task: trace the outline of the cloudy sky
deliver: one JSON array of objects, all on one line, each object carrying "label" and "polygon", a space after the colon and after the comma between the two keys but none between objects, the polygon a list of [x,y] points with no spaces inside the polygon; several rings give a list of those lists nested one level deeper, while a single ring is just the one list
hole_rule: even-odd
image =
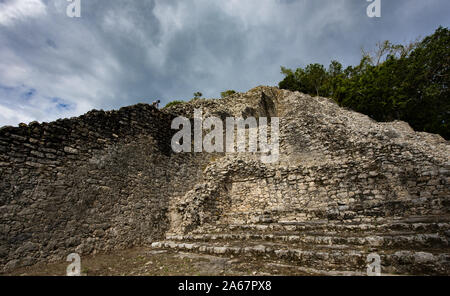
[{"label": "cloudy sky", "polygon": [[205,97],[219,97],[221,91],[229,89],[245,91],[258,85],[276,85],[281,80],[280,65],[293,68],[316,62],[328,65],[331,59],[340,60],[345,66],[359,62],[361,48],[371,49],[379,41],[388,40],[401,44],[431,34],[440,25],[449,27],[450,0],[382,0],[382,18],[369,18],[365,12],[369,2],[362,0],[81,0],[81,18],[69,18],[66,13],[68,0],[0,0],[0,125],[16,125],[21,122],[44,121],[80,115],[94,108],[108,110],[140,102],[151,102],[158,97],[164,104],[175,99],[190,99],[195,91],[201,91]]}]

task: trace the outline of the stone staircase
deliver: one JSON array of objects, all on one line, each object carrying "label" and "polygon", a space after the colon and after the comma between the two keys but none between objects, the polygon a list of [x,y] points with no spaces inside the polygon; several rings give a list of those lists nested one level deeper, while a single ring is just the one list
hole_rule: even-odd
[{"label": "stone staircase", "polygon": [[261,260],[268,263],[285,264],[305,268],[317,274],[346,274],[361,275],[366,274],[368,255],[374,253],[381,256],[381,274],[449,275],[450,265],[449,239],[450,235],[450,218],[443,216],[422,216],[391,220],[385,219],[377,223],[362,223],[322,220],[302,222],[282,222],[243,224],[230,224],[204,225],[184,235],[168,234],[166,240],[152,243],[152,249],[171,249],[176,251],[212,254],[219,256],[250,258]]},{"label": "stone staircase", "polygon": [[202,180],[188,191],[171,198],[168,211],[170,225],[165,240],[151,243],[153,248],[220,256],[243,262],[260,262],[275,266],[296,266],[311,274],[367,274],[368,255],[379,254],[382,274],[450,275],[450,254],[448,250],[450,231],[449,193],[450,171],[448,159],[449,147],[448,142],[422,133],[416,133],[408,126],[401,123],[378,123],[363,115],[342,109],[331,100],[264,88],[250,96],[252,101],[242,98],[243,106],[234,97],[223,110],[210,109],[211,114],[228,114],[245,117],[249,110],[261,117],[272,114],[280,118],[280,160],[274,163],[263,163],[257,154],[226,153],[213,158],[202,172]]}]

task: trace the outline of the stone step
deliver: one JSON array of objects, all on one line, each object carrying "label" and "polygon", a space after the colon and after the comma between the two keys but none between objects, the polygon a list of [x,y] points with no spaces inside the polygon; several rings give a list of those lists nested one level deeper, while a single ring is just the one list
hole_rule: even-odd
[{"label": "stone step", "polygon": [[275,234],[253,233],[245,232],[243,233],[219,233],[213,234],[209,233],[199,234],[177,235],[167,235],[166,239],[186,242],[193,241],[228,241],[232,240],[241,241],[251,240],[281,242],[288,242],[297,245],[309,245],[313,244],[320,245],[341,245],[360,246],[390,248],[445,248],[449,246],[448,237],[434,233],[418,234],[392,234],[366,235],[352,236],[348,234],[343,235],[341,232],[337,235],[318,233],[304,233],[295,235],[289,234]]},{"label": "stone step", "polygon": [[[352,272],[360,272],[366,270],[367,266],[367,257],[371,252],[367,250],[336,249],[323,247],[319,248],[315,247],[293,248],[289,245],[259,244],[256,242],[234,242],[218,244],[210,243],[184,243],[173,241],[152,242],[151,247],[157,249],[170,249],[178,251],[204,253],[209,254],[235,256],[246,256],[277,259],[286,261],[292,264],[328,271],[333,270],[346,270]],[[379,251],[381,260],[382,272],[397,274],[416,274],[449,275],[450,265],[450,254],[446,253],[447,249],[443,249],[430,252],[423,252],[399,250]]]},{"label": "stone step", "polygon": [[[285,264],[277,262],[272,262],[268,261],[270,262],[265,262],[265,265],[274,268],[278,269],[279,268],[286,268],[295,269],[302,273],[302,274],[325,276],[365,276],[367,275],[367,271],[354,271],[332,270],[321,270],[316,268],[308,267],[296,266],[298,265]],[[392,276],[392,274],[382,273],[383,276]]]},{"label": "stone step", "polygon": [[288,232],[292,233],[299,232],[340,232],[351,232],[356,233],[360,232],[367,233],[371,232],[376,233],[389,233],[395,231],[407,231],[417,233],[439,233],[445,235],[450,236],[450,223],[444,222],[413,222],[409,223],[405,222],[397,222],[378,224],[335,223],[331,222],[327,223],[297,222],[287,222],[283,223],[277,222],[279,223],[257,224],[230,224],[204,225],[193,230],[192,233],[217,233],[244,232],[248,231],[257,232]]},{"label": "stone step", "polygon": [[[221,221],[227,224],[234,223],[250,224],[255,223],[325,223],[356,223],[377,224],[386,222],[409,223],[433,223],[450,222],[450,217],[447,212],[436,213],[435,215],[428,215],[424,214],[419,216],[394,216],[390,213],[383,213],[386,206],[394,204],[396,209],[403,201],[395,202],[382,202],[378,205],[372,204],[364,206],[359,205],[359,210],[355,209],[351,210],[349,206],[341,206],[325,208],[301,208],[285,210],[246,211],[234,211],[221,214]],[[417,207],[418,203],[413,205]],[[405,202],[410,203],[410,201]]]}]

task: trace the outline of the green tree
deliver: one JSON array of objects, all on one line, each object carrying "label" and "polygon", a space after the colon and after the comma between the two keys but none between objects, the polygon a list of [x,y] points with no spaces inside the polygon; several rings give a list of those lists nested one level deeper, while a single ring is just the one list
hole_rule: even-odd
[{"label": "green tree", "polygon": [[341,85],[342,81],[345,77],[342,64],[337,61],[333,60],[330,64],[327,73],[327,78],[323,88],[324,88],[324,96],[329,96],[335,98],[339,97],[339,86]]},{"label": "green tree", "polygon": [[450,32],[447,28],[439,27],[433,34],[420,41],[412,42],[406,45],[396,45],[386,41],[377,44],[375,51],[371,52],[363,51],[360,63],[355,66],[349,66],[343,70],[342,65],[336,61],[332,61],[327,71],[321,64],[310,64],[305,69],[297,68],[295,72],[290,69],[282,67],[281,71],[285,77],[279,84],[280,88],[317,95],[329,96],[336,100],[340,105],[368,115],[379,121],[388,121],[398,119],[406,121],[416,130],[437,133],[441,134],[445,139],[450,139],[450,93],[449,89],[450,79]]},{"label": "green tree", "polygon": [[449,88],[450,82],[450,32],[447,28],[439,27],[434,34],[423,39],[409,56],[406,70],[406,77],[404,84],[409,101],[406,110],[405,118],[414,128],[425,131],[439,133],[450,140],[450,131],[449,127],[450,117],[450,92]]},{"label": "green tree", "polygon": [[317,64],[309,64],[305,69],[297,68],[295,72],[291,70],[281,66],[281,73],[285,75],[285,79],[279,83],[280,88],[289,89],[289,90],[298,91],[319,96],[319,92],[324,91],[325,83],[327,77],[327,73],[323,65]]},{"label": "green tree", "polygon": [[304,72],[305,72],[307,84],[310,91],[311,92],[312,89],[318,97],[319,95],[319,91],[322,90],[327,78],[327,73],[324,66],[320,64],[314,63],[316,64],[311,64],[306,67]]},{"label": "green tree", "polygon": [[290,69],[281,66],[281,73],[286,76],[285,77],[279,84],[279,88],[282,89],[287,89],[293,91],[300,91],[300,86],[299,82],[295,76],[293,71]]}]

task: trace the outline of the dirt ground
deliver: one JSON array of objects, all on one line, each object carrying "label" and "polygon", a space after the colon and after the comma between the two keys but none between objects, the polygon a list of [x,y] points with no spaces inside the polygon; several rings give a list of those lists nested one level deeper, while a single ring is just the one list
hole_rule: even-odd
[{"label": "dirt ground", "polygon": [[[201,254],[187,253],[176,253],[171,251],[161,250],[155,250],[147,248],[136,248],[122,251],[115,251],[110,253],[85,256],[81,256],[81,267],[82,275],[89,276],[216,276],[225,275],[229,276],[248,275],[314,275],[314,273],[297,266],[289,265],[274,261],[266,260],[263,258],[235,258],[232,256],[214,256]],[[62,276],[66,275],[66,269],[70,262],[63,261],[56,263],[40,263],[33,266],[21,268],[8,273],[0,274],[4,276]]]}]

